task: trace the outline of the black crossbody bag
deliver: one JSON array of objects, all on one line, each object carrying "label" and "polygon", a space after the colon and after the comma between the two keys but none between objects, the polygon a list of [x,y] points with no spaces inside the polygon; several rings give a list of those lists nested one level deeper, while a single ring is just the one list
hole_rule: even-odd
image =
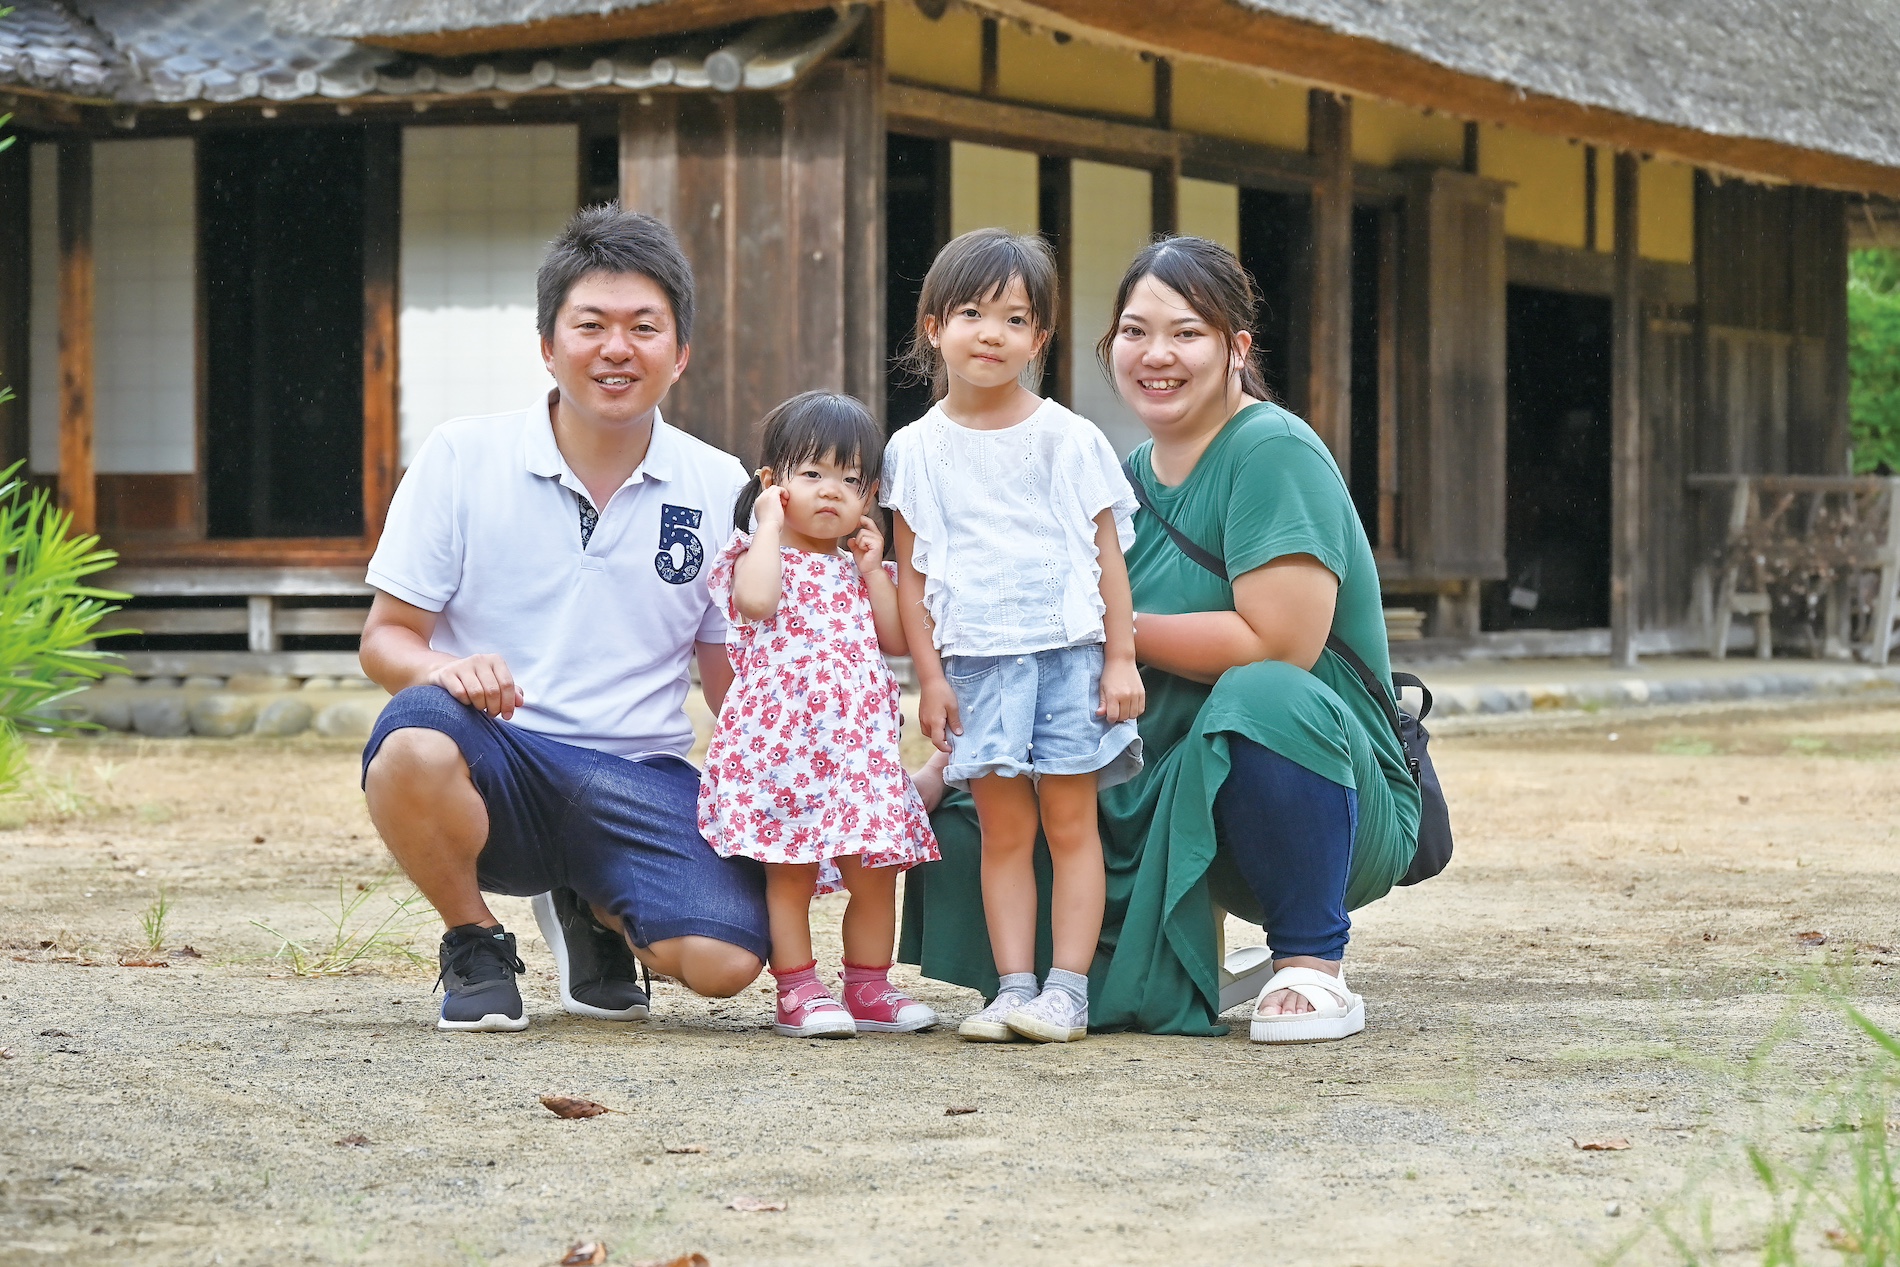
[{"label": "black crossbody bag", "polygon": [[[1388,691],[1368,665],[1335,633],[1329,633],[1326,646],[1351,668],[1384,713],[1403,750],[1408,768],[1421,793],[1421,810],[1416,851],[1412,863],[1398,884],[1405,887],[1440,874],[1451,858],[1453,845],[1447,804],[1429,754],[1429,733],[1422,721],[1431,710],[1434,697],[1417,676],[1395,672],[1391,677],[1395,688],[1415,687],[1422,693],[1423,704],[1416,717],[1397,708],[1394,691]],[[1195,542],[1158,511],[1135,472],[1131,459],[1122,465],[1140,507],[1159,523],[1184,556],[1225,582],[1230,579],[1223,560]]]}]

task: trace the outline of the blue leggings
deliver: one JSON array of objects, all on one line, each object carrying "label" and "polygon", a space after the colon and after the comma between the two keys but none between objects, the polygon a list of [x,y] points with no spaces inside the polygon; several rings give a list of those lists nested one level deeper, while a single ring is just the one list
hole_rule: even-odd
[{"label": "blue leggings", "polygon": [[1275,959],[1306,955],[1335,962],[1342,959],[1351,928],[1344,901],[1359,804],[1357,794],[1254,742],[1229,734],[1230,775],[1216,796],[1214,808],[1223,843],[1264,912],[1266,936]]}]

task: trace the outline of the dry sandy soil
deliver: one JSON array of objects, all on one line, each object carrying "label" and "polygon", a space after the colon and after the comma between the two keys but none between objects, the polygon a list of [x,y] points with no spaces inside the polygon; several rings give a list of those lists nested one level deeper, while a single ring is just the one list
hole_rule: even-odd
[{"label": "dry sandy soil", "polygon": [[[39,785],[0,836],[0,1263],[555,1263],[572,1241],[600,1239],[621,1264],[703,1251],[713,1263],[1557,1263],[1675,1261],[1660,1228],[1687,1228],[1708,1201],[1711,1258],[1754,1262],[1763,1197],[1738,1160],[1748,1142],[1793,1158],[1828,1138],[1829,1084],[1866,1066],[1870,1049],[1814,985],[1825,974],[1889,1027],[1900,1022],[1894,899],[1900,710],[1889,704],[1467,730],[1436,745],[1461,839],[1449,873],[1359,912],[1349,966],[1371,1009],[1367,1033],[1341,1044],[1266,1050],[1245,1040],[1103,1035],[1067,1048],[966,1046],[947,1031],[822,1044],[774,1038],[764,989],[713,1004],[661,985],[652,1022],[622,1027],[564,1016],[525,901],[497,907],[523,936],[532,1027],[521,1035],[444,1035],[433,1030],[432,967],[379,952],[348,976],[297,977],[261,924],[316,946],[346,900],[389,870],[356,792],[354,749],[331,741],[69,741],[41,753]],[[590,1097],[616,1113],[561,1121],[536,1102],[543,1091]],[[972,993],[904,977],[952,1021],[978,1004]],[[161,889],[172,903],[155,952],[140,922]],[[785,1203],[782,1213],[727,1209],[740,1195]],[[406,943],[431,956],[435,931],[418,918]],[[387,909],[394,883],[370,893],[361,913]],[[834,962],[837,905],[819,915]],[[1575,1143],[1613,1139],[1628,1149],[1582,1152]],[[1828,1262],[1818,1224],[1803,1235]]]}]

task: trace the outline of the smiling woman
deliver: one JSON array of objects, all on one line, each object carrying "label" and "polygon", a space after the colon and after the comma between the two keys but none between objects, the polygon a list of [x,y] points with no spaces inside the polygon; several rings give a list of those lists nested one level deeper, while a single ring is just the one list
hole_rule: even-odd
[{"label": "smiling woman", "polygon": [[[1223,1003],[1257,995],[1250,1033],[1257,1042],[1338,1039],[1364,1028],[1364,1002],[1347,988],[1341,967],[1353,908],[1381,896],[1403,875],[1415,849],[1420,797],[1381,706],[1327,641],[1335,633],[1387,681],[1390,676],[1376,566],[1341,473],[1310,427],[1265,399],[1252,351],[1253,286],[1230,252],[1207,239],[1173,238],[1145,247],[1125,273],[1115,298],[1116,323],[1098,346],[1115,384],[1150,436],[1127,463],[1147,506],[1126,559],[1136,614],[1135,649],[1149,703],[1139,722],[1146,765],[1132,780],[1102,791],[1100,809],[1108,885],[1106,919],[1090,976],[1094,1025],[1177,1033],[1215,1033]],[[975,924],[978,836],[968,803],[951,800],[935,819],[945,861],[921,874],[907,892],[904,951],[929,974],[994,993],[995,966]],[[1238,980],[1223,979],[1212,903],[1265,926],[1273,957]],[[1219,572],[1189,558],[1157,515],[1218,560]]]}]

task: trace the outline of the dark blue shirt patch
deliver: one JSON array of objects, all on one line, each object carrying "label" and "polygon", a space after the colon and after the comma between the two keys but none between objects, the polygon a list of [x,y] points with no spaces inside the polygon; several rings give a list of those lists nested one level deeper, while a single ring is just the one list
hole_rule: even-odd
[{"label": "dark blue shirt patch", "polygon": [[[656,571],[663,580],[676,585],[685,584],[697,577],[703,564],[704,550],[699,538],[692,530],[700,526],[702,519],[701,510],[663,504],[661,510],[659,550],[655,557]],[[681,553],[676,556],[676,546]]]}]

